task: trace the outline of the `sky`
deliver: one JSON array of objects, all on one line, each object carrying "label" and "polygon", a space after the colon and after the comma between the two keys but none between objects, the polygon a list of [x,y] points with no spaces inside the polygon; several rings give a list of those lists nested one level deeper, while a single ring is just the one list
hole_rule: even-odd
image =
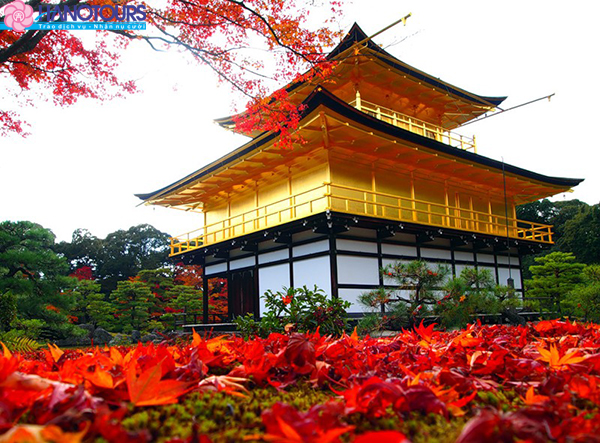
[{"label": "sky", "polygon": [[[21,111],[30,124],[30,137],[0,137],[0,220],[30,220],[54,231],[58,241],[69,241],[74,230],[81,227],[102,238],[111,232],[146,222],[174,236],[202,227],[201,215],[159,207],[140,206],[134,194],[154,191],[177,180],[243,144],[247,139],[218,127],[212,119],[232,114],[233,104],[242,101],[226,86],[219,87],[214,76],[204,67],[191,63],[178,53],[156,54],[140,43],[131,46],[122,56],[123,72],[136,79],[143,93],[103,103],[83,99],[72,107],[60,108],[43,101]],[[516,109],[468,126],[456,132],[477,136],[478,154],[547,175],[586,179],[571,193],[557,195],[555,199],[579,199],[593,205],[600,201],[600,138],[597,121],[600,69],[597,53],[600,42],[600,1],[588,0],[569,2],[549,0],[505,1],[359,0],[347,4],[338,26],[347,31],[355,20],[369,36],[411,12],[406,26],[398,25],[375,38],[375,42],[404,62],[467,91],[486,96],[508,96],[502,107],[507,108],[554,93],[555,97]],[[6,106],[7,99],[0,86],[0,106]],[[315,6],[312,17],[318,19],[324,12]]]}]

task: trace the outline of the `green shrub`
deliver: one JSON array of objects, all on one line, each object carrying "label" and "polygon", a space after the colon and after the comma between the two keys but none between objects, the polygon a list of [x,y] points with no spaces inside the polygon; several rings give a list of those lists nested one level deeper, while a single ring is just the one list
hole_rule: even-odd
[{"label": "green shrub", "polygon": [[529,268],[532,275],[531,279],[525,281],[526,290],[527,295],[533,298],[532,306],[537,310],[544,311],[549,311],[560,316],[563,298],[585,280],[583,270],[586,265],[576,262],[576,257],[571,253],[565,253],[556,251],[542,257],[535,258],[536,265],[533,265]]},{"label": "green shrub", "polygon": [[463,327],[472,321],[477,314],[498,314],[515,308],[520,304],[511,288],[497,285],[489,270],[479,270],[472,268],[466,268],[461,272],[460,276],[452,279],[444,286],[445,295],[442,299],[438,300],[434,309],[434,313],[439,316],[441,324],[447,327]]},{"label": "green shrub", "polygon": [[337,298],[330,298],[323,291],[315,286],[313,290],[309,290],[305,285],[301,288],[284,288],[281,292],[266,291],[264,296],[266,311],[260,321],[256,320],[249,314],[243,317],[239,317],[234,320],[242,334],[246,337],[254,335],[265,336],[272,332],[287,332],[291,331],[306,332],[315,331],[319,326],[321,334],[328,334],[339,335],[345,330],[347,322],[346,310],[351,303]]},{"label": "green shrub", "polygon": [[15,319],[17,311],[16,303],[16,299],[11,290],[9,290],[3,293],[0,293],[0,332],[9,330],[11,322]]},{"label": "green shrub", "polygon": [[583,270],[584,280],[584,284],[578,286],[571,291],[567,293],[561,303],[561,309],[563,314],[572,318],[578,318],[584,321],[600,322],[600,265],[589,265]]},{"label": "green shrub", "polygon": [[[418,324],[420,320],[431,312],[430,306],[434,305],[437,299],[436,295],[450,271],[448,267],[442,265],[432,269],[429,264],[421,260],[417,260],[407,263],[397,262],[386,266],[380,270],[386,280],[391,280],[397,288],[392,289],[388,287],[380,288],[360,295],[358,301],[366,310],[372,312],[359,321],[358,329],[364,333],[382,329],[400,330],[402,328]],[[378,315],[380,320],[376,321]]]},{"label": "green shrub", "polygon": [[37,319],[25,319],[17,318],[12,321],[11,326],[12,330],[18,331],[18,334],[32,339],[36,339],[39,338],[42,331],[46,326],[46,324],[43,320]]}]

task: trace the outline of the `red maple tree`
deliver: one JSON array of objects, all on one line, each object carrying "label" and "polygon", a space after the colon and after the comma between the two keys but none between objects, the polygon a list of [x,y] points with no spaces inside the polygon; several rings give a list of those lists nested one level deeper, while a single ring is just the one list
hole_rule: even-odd
[{"label": "red maple tree", "polygon": [[[157,51],[175,47],[192,55],[196,61],[214,71],[219,78],[250,99],[250,107],[263,104],[273,80],[280,84],[324,62],[324,49],[337,41],[339,33],[328,29],[329,22],[315,30],[310,29],[308,22],[309,11],[304,2],[288,0],[168,0],[162,9],[146,5],[147,30],[143,31],[118,30],[85,32],[85,40],[69,31],[49,30],[26,30],[21,33],[10,30],[0,32],[0,73],[4,78],[5,97],[18,106],[34,104],[37,100],[51,100],[59,106],[69,105],[84,97],[105,100],[135,92],[136,83],[117,74],[117,69],[124,50],[131,42],[144,41]],[[0,109],[0,134],[18,133],[25,134],[24,125],[18,113],[4,105]],[[322,0],[321,7],[334,19],[341,11],[339,0]],[[62,0],[52,6],[92,4],[107,4],[102,0]],[[30,0],[26,3],[35,8],[49,2]],[[141,3],[129,0],[116,2],[120,7]],[[11,0],[0,0],[0,7],[7,5]],[[249,51],[252,47],[268,51]],[[92,34],[96,42],[90,42]]]}]

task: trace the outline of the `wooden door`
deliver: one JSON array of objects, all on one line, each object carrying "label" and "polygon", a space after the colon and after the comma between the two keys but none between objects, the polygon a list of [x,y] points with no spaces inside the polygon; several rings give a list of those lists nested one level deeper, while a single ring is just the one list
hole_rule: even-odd
[{"label": "wooden door", "polygon": [[230,319],[249,313],[255,313],[255,308],[256,288],[254,270],[248,270],[246,271],[234,272],[230,275],[228,287],[229,291],[229,311]]}]

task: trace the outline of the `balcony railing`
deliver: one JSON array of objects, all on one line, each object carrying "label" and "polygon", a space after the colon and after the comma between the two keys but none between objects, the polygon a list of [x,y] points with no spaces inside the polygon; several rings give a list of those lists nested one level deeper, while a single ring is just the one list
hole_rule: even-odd
[{"label": "balcony railing", "polygon": [[285,223],[329,210],[356,215],[361,215],[401,222],[407,222],[431,226],[492,235],[512,238],[551,244],[553,232],[551,226],[501,216],[489,213],[389,194],[329,183],[303,192],[208,225],[202,228],[171,239],[171,256],[176,255]]},{"label": "balcony railing", "polygon": [[471,150],[477,154],[476,142],[475,137],[468,137],[446,130],[443,128],[432,124],[398,112],[392,109],[387,108],[361,99],[358,91],[356,99],[349,104],[355,107],[355,108],[372,116],[393,125],[460,149],[467,150]]}]

